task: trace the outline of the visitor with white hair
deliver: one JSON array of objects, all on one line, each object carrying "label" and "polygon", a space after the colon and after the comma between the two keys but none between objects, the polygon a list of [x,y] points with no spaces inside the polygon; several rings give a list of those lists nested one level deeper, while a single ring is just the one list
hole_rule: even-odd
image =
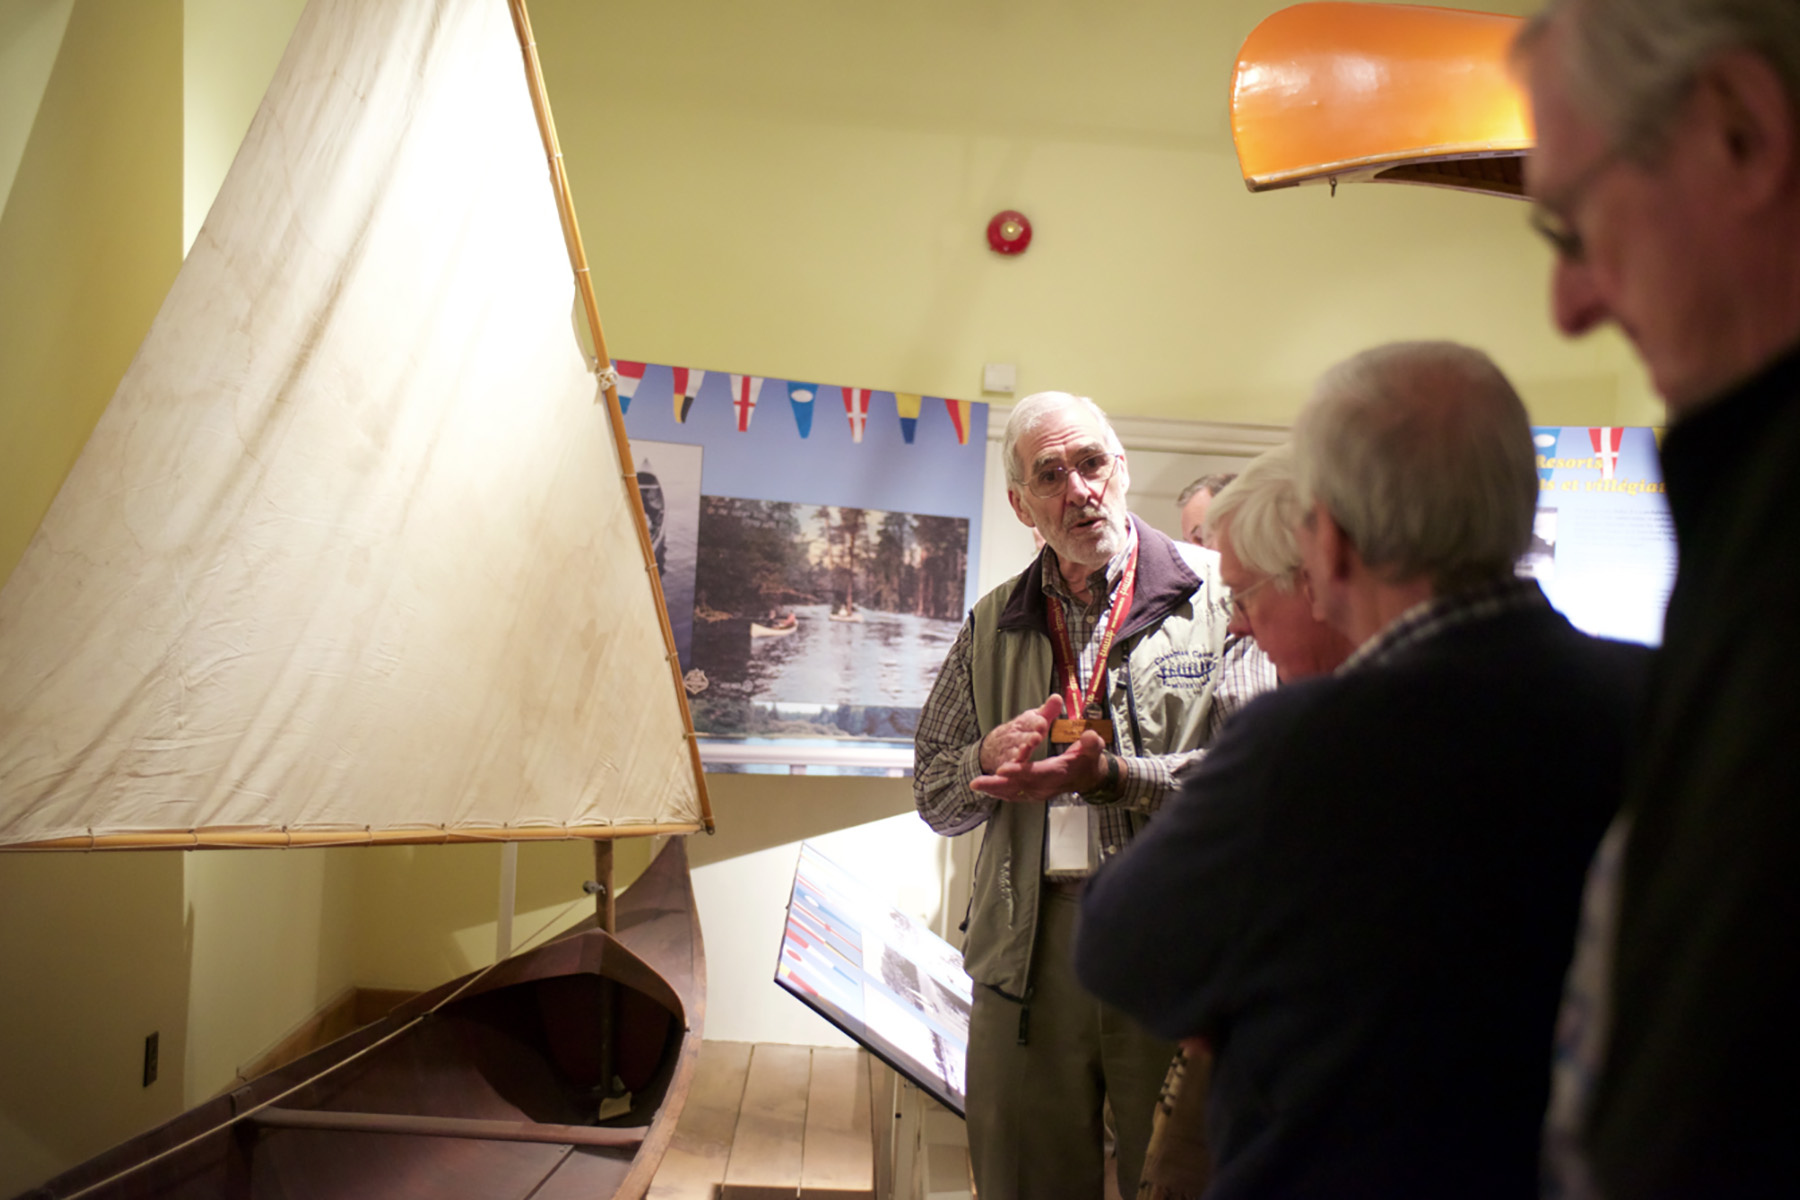
[{"label": "visitor with white hair", "polygon": [[1620,798],[1626,733],[1645,658],[1642,650],[1578,633],[1513,566],[1528,543],[1538,489],[1530,427],[1517,393],[1485,354],[1446,342],[1380,346],[1328,370],[1298,418],[1293,439],[1299,554],[1315,613],[1356,648],[1335,672],[1285,684],[1239,712],[1157,821],[1087,887],[1076,952],[1077,975],[1094,993],[1169,1038],[1202,1037],[1214,1050],[1209,1129],[1216,1167],[1208,1198],[1331,1196],[1471,1200],[1535,1195],[1552,1030],[1587,862]]}]

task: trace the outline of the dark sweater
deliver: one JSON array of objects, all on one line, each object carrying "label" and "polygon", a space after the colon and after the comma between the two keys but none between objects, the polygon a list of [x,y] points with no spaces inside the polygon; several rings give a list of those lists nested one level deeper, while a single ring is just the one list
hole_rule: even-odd
[{"label": "dark sweater", "polygon": [[1217,1054],[1208,1113],[1216,1166],[1210,1197],[1534,1197],[1554,1022],[1588,860],[1620,797],[1624,741],[1640,696],[1645,651],[1585,637],[1547,606],[1463,624],[1353,673],[1298,683],[1259,700],[1235,718],[1183,793],[1133,847],[1092,882],[1085,898],[1076,969],[1087,987],[1167,1037],[1207,1034]]},{"label": "dark sweater", "polygon": [[1800,824],[1800,724],[1793,696],[1800,670],[1800,354],[1794,353],[1724,399],[1682,421],[1664,439],[1664,472],[1682,560],[1652,674],[1646,736],[1627,792],[1633,825],[1626,851],[1615,969],[1613,1035],[1590,1126],[1595,1168],[1609,1198],[1800,1196],[1800,1153],[1793,1149],[1800,1102]]}]

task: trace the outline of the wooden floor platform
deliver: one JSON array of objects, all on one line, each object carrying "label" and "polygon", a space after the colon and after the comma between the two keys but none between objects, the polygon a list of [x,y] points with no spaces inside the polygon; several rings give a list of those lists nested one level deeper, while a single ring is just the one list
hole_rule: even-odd
[{"label": "wooden floor platform", "polygon": [[650,1200],[916,1200],[968,1196],[966,1142],[959,1145],[960,1121],[939,1109],[933,1121],[914,1124],[926,1138],[950,1144],[949,1156],[941,1146],[926,1146],[926,1170],[915,1170],[913,1158],[894,1164],[896,1114],[892,1072],[861,1050],[708,1041],[704,1042],[693,1087],[673,1140],[649,1192]]}]

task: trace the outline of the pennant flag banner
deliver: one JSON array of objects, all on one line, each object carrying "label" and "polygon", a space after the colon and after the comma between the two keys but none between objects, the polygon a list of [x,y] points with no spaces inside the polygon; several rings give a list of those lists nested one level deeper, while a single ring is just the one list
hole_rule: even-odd
[{"label": "pennant flag banner", "polygon": [[906,444],[913,444],[922,400],[921,394],[896,393],[895,397],[902,435]]},{"label": "pennant flag banner", "polygon": [[641,362],[615,361],[614,366],[618,376],[617,390],[622,414],[629,412],[631,401],[646,371],[646,364]]},{"label": "pennant flag banner", "polygon": [[862,443],[867,419],[871,388],[841,388],[853,442]]},{"label": "pennant flag banner", "polygon": [[1590,442],[1600,461],[1602,479],[1609,480],[1615,477],[1622,440],[1623,427],[1589,427]]},{"label": "pennant flag banner", "polygon": [[[842,398],[851,444],[915,445],[922,437],[927,444],[946,438],[944,423],[936,407],[941,401],[959,447],[984,438],[986,406],[977,402],[929,396],[922,393],[861,388],[777,379],[774,385],[786,393],[799,440],[811,439],[819,392],[836,390]],[[664,385],[669,388],[671,430],[694,422],[694,405],[704,392],[709,396],[706,413],[698,421],[707,431],[727,427],[739,434],[749,434],[768,377],[615,359],[621,412],[632,413],[632,403],[641,396],[662,411]],[[892,395],[901,439],[891,442],[893,426],[886,424],[885,404]],[[883,433],[872,433],[869,424],[872,405],[877,409]],[[716,383],[706,383],[709,374],[721,377]],[[730,408],[719,405],[721,390]]]},{"label": "pennant flag banner", "polygon": [[788,384],[788,393],[799,435],[803,439],[808,438],[811,432],[816,385],[791,381]]},{"label": "pennant flag banner", "polygon": [[967,445],[969,440],[971,401],[945,398],[945,404],[957,436],[959,445]]},{"label": "pennant flag banner", "polygon": [[695,398],[705,377],[706,371],[679,367],[673,367],[672,372],[672,397],[673,409],[677,423],[686,423]]},{"label": "pennant flag banner", "polygon": [[739,432],[747,432],[756,406],[758,397],[764,382],[762,377],[733,374],[729,376],[731,396],[736,415],[736,427]]}]

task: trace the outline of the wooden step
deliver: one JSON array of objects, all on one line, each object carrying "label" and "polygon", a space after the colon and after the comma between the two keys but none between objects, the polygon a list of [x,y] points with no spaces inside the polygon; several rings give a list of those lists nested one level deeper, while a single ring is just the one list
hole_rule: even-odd
[{"label": "wooden step", "polygon": [[719,1200],[795,1200],[800,1186],[811,1070],[812,1048],[759,1043],[752,1052],[739,1118],[723,1183],[719,1190]]},{"label": "wooden step", "polygon": [[892,1125],[892,1072],[862,1050],[703,1042],[695,1079],[683,1114],[646,1200],[876,1200],[878,1171],[875,1129]]},{"label": "wooden step", "polygon": [[647,1195],[647,1200],[714,1200],[724,1179],[739,1115],[752,1052],[751,1044],[704,1041],[688,1100],[668,1149]]},{"label": "wooden step", "polygon": [[874,1200],[874,1158],[870,1119],[870,1075],[866,1055],[861,1050],[817,1048],[812,1050],[812,1066],[807,1105],[799,1200]]}]

